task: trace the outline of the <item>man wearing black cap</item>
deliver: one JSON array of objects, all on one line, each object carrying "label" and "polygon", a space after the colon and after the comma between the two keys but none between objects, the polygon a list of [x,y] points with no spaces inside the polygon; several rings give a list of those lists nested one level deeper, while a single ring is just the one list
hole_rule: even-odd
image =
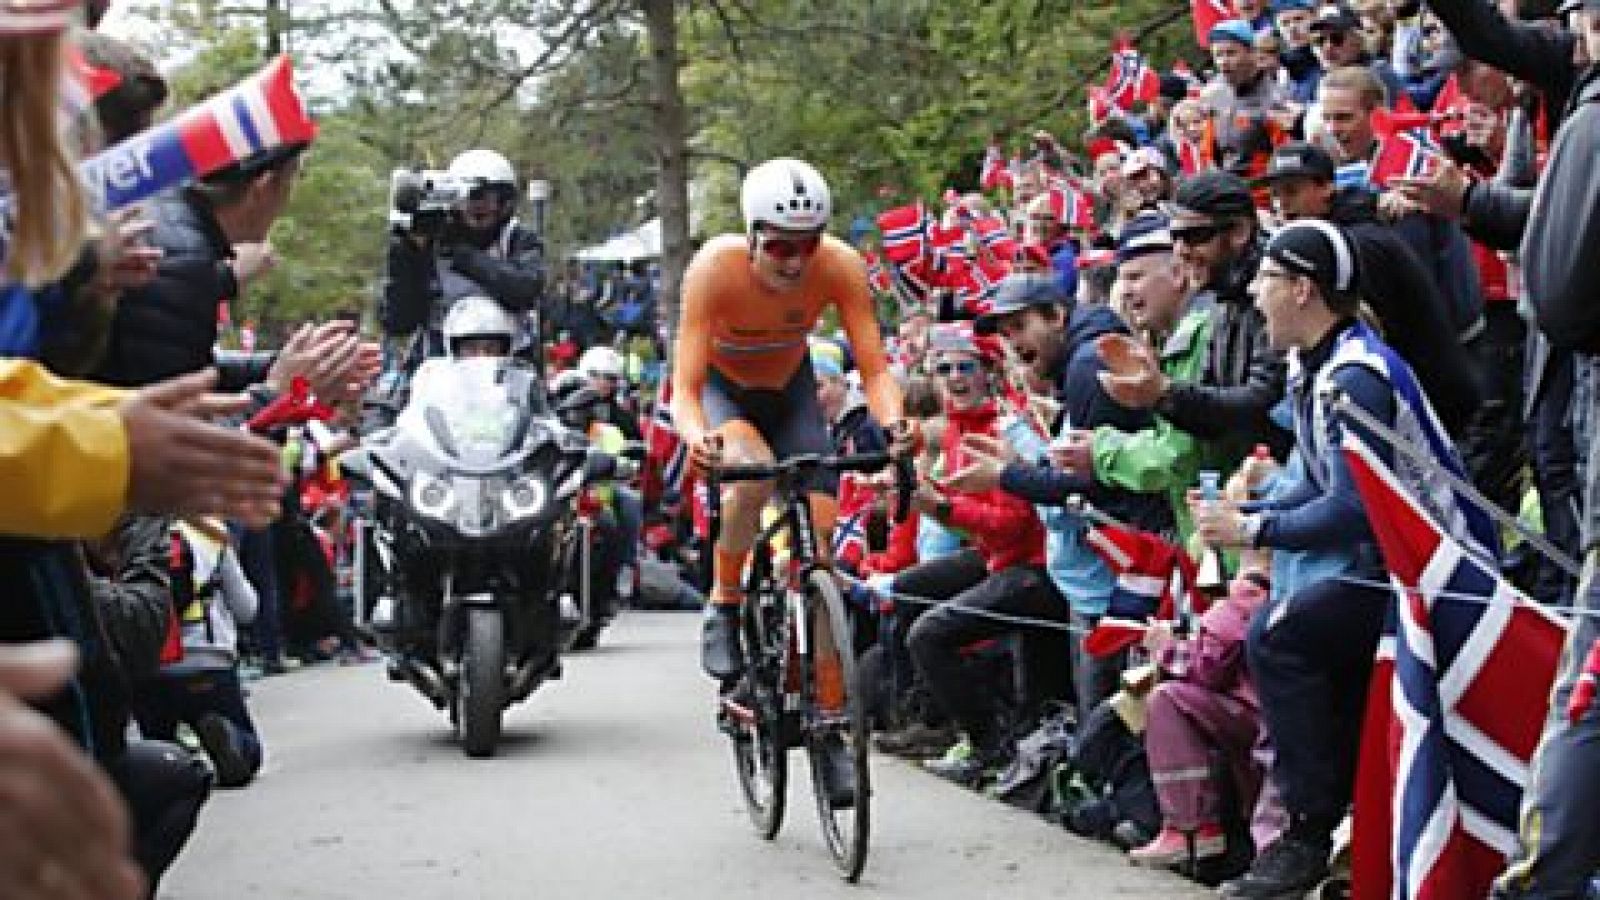
[{"label": "man wearing black cap", "polygon": [[1387,59],[1374,59],[1367,49],[1363,38],[1360,18],[1348,7],[1330,4],[1321,8],[1310,26],[1314,51],[1325,73],[1345,66],[1359,66],[1369,68],[1383,85],[1387,95],[1387,105],[1392,108],[1404,91],[1403,83]]},{"label": "man wearing black cap", "polygon": [[1326,152],[1311,143],[1297,142],[1277,148],[1260,183],[1270,188],[1278,217],[1287,222],[1311,218],[1328,220],[1344,228],[1357,246],[1360,265],[1360,295],[1378,319],[1386,341],[1415,371],[1450,433],[1460,435],[1479,406],[1481,393],[1474,362],[1455,335],[1445,300],[1428,269],[1394,230],[1379,221],[1375,199],[1369,192],[1354,187],[1336,188],[1334,162]]},{"label": "man wearing black cap", "polygon": [[1206,172],[1181,182],[1170,207],[1170,230],[1179,259],[1189,271],[1190,280],[1208,294],[1213,304],[1213,324],[1205,369],[1197,380],[1174,380],[1163,373],[1152,352],[1137,360],[1139,371],[1126,373],[1107,388],[1116,402],[1138,409],[1151,409],[1187,433],[1219,443],[1237,460],[1257,444],[1266,443],[1281,451],[1287,448],[1287,434],[1270,420],[1270,412],[1283,396],[1284,370],[1282,359],[1268,344],[1261,317],[1247,291],[1260,261],[1261,237],[1249,185],[1232,173]]},{"label": "man wearing black cap", "polygon": [[[1196,528],[1207,545],[1268,548],[1275,552],[1273,599],[1254,619],[1247,645],[1249,663],[1275,753],[1273,776],[1291,820],[1286,834],[1260,852],[1249,873],[1223,886],[1223,896],[1261,900],[1300,896],[1327,876],[1330,837],[1351,802],[1362,713],[1374,655],[1391,595],[1383,585],[1383,563],[1341,447],[1351,427],[1386,464],[1393,464],[1393,448],[1339,414],[1332,397],[1339,394],[1420,448],[1452,446],[1437,426],[1413,374],[1401,359],[1357,318],[1359,263],[1354,244],[1339,227],[1318,219],[1290,223],[1271,238],[1253,289],[1273,346],[1291,357],[1297,465],[1286,471],[1265,503],[1248,510],[1226,501],[1195,502]],[[1430,484],[1431,472],[1394,466],[1404,490],[1429,502],[1430,511],[1466,546],[1493,551],[1496,536],[1488,516]],[[1459,476],[1463,469],[1452,449],[1438,456],[1437,465]]]}]

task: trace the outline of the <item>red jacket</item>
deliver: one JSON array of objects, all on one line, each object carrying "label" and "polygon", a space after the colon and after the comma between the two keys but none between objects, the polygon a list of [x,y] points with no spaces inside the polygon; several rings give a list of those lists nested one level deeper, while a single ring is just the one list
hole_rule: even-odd
[{"label": "red jacket", "polygon": [[[984,557],[990,572],[997,572],[1018,564],[1045,564],[1044,544],[1045,530],[1031,504],[1016,496],[996,488],[980,493],[950,493],[951,514],[946,524],[963,532]],[[993,402],[969,411],[950,409],[945,413],[948,423],[943,436],[943,468],[948,475],[962,470],[968,462],[960,440],[967,434],[997,435],[998,410]]]}]

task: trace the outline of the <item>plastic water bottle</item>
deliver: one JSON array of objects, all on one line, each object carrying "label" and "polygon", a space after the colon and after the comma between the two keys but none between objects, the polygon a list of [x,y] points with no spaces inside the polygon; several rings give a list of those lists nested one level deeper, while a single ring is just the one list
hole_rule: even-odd
[{"label": "plastic water bottle", "polygon": [[[1221,553],[1213,547],[1206,546],[1197,570],[1195,587],[1202,592],[1215,597],[1224,596],[1227,591],[1227,572]],[[1203,501],[1208,505],[1215,503],[1220,497],[1220,476],[1218,472],[1207,470],[1199,473],[1199,484]]]}]

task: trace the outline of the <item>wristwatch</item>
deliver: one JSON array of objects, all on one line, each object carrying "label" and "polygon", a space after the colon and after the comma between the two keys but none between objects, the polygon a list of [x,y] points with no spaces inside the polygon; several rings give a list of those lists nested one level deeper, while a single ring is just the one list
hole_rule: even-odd
[{"label": "wristwatch", "polygon": [[1259,535],[1264,523],[1263,516],[1259,513],[1251,513],[1240,516],[1240,533],[1245,545],[1251,547],[1258,546]]}]

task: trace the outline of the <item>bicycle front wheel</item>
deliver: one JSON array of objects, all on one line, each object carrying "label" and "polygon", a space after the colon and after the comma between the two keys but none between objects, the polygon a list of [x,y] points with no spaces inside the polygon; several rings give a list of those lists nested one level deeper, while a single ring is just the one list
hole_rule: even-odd
[{"label": "bicycle front wheel", "polygon": [[781,668],[787,644],[781,622],[763,620],[776,610],[753,593],[746,600],[741,618],[741,635],[745,648],[746,671],[736,688],[722,699],[722,724],[732,743],[737,776],[748,815],[759,836],[772,841],[780,830],[785,812],[790,738],[786,730],[781,683]]},{"label": "bicycle front wheel", "polygon": [[850,625],[835,577],[825,569],[811,570],[803,583],[810,622],[809,651],[803,656],[803,708],[806,721],[805,742],[823,837],[842,878],[852,883],[858,880],[866,863],[870,830],[870,734],[866,688],[859,681]]}]

